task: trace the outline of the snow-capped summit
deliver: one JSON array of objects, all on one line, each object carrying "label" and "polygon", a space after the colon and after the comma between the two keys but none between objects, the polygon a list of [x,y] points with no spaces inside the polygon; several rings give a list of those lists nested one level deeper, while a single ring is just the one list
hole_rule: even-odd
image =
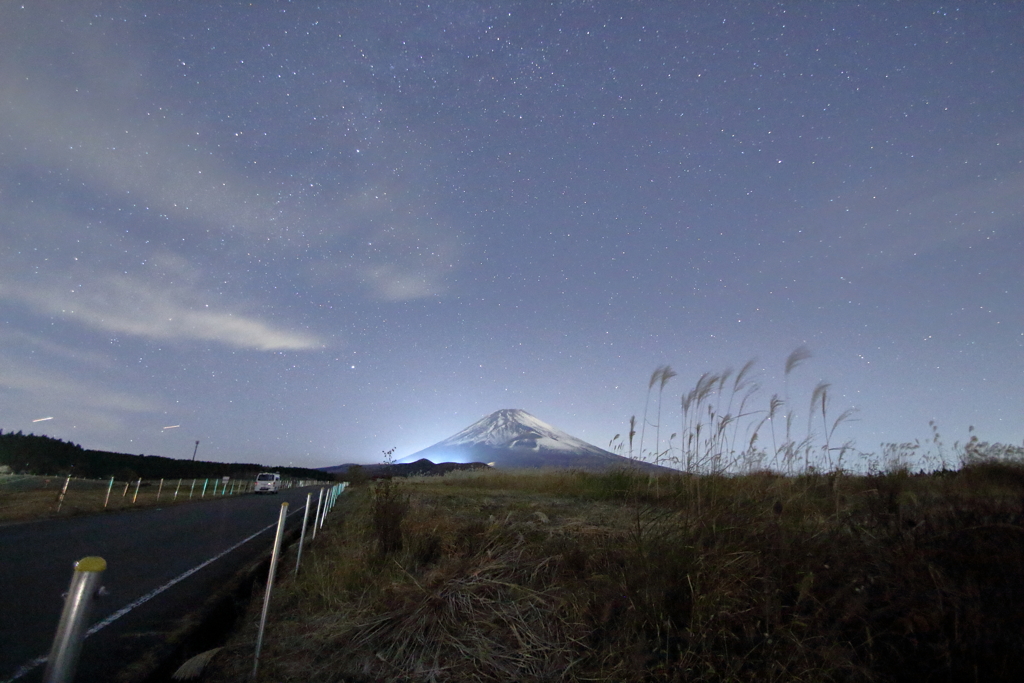
[{"label": "snow-capped summit", "polygon": [[451,437],[398,461],[404,463],[426,458],[434,462],[483,462],[501,468],[545,467],[595,469],[599,470],[636,465],[633,461],[587,443],[556,428],[519,409],[503,409],[490,414]]}]

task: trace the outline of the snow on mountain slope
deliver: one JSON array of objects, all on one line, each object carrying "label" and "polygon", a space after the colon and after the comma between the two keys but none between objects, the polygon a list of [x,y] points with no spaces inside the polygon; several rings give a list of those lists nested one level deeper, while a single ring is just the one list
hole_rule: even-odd
[{"label": "snow on mountain slope", "polygon": [[597,448],[556,428],[519,409],[505,409],[494,412],[453,436],[438,443],[437,446],[478,445],[535,449],[541,446],[555,450],[571,451],[596,449]]},{"label": "snow on mountain slope", "polygon": [[664,470],[648,463],[637,462],[602,449],[570,435],[519,409],[503,409],[492,413],[454,435],[418,452],[396,461],[400,463],[413,462],[424,457],[434,462],[482,462],[505,468],[528,468],[545,467],[605,470],[617,467],[635,467]]}]

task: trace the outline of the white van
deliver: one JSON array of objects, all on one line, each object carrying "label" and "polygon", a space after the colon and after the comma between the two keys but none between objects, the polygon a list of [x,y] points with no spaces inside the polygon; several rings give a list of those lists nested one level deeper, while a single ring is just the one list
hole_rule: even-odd
[{"label": "white van", "polygon": [[254,489],[254,493],[278,493],[281,485],[281,479],[279,474],[275,473],[259,473],[256,478]]}]

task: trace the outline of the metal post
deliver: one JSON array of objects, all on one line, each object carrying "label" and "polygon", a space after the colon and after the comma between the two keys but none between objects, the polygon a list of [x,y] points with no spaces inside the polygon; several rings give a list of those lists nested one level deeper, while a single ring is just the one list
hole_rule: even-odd
[{"label": "metal post", "polygon": [[141,476],[137,481],[136,489],[135,490],[132,503],[135,504],[138,496],[139,490],[141,483]]},{"label": "metal post", "polygon": [[130,480],[127,480],[125,486],[122,496],[123,498],[126,497],[127,491],[130,485]]},{"label": "metal post", "polygon": [[202,488],[201,498],[204,498],[209,479],[208,478],[204,480],[203,489]]},{"label": "metal post", "polygon": [[287,515],[288,503],[286,502],[281,504],[276,535],[272,553],[265,593],[263,607],[257,637],[252,674],[252,679],[255,680],[257,674],[259,659],[273,585],[276,568],[280,555]]},{"label": "metal post", "polygon": [[311,500],[312,494],[310,491],[307,496],[299,542],[297,552],[296,563],[294,573],[295,577],[298,574],[307,526],[307,523],[311,506]]},{"label": "metal post", "polygon": [[316,512],[316,516],[314,520],[312,539],[315,540],[316,534],[318,529],[324,490],[321,488],[319,492],[318,499],[318,503]]},{"label": "metal post", "polygon": [[43,679],[44,683],[70,683],[74,677],[92,603],[98,593],[103,573],[107,567],[104,558],[92,556],[76,561],[73,575],[55,637],[49,654]]},{"label": "metal post", "polygon": [[69,474],[66,480],[58,499],[57,512],[60,512],[71,478],[71,475]]},{"label": "metal post", "polygon": [[165,479],[161,478],[159,484],[157,496],[156,500],[159,502],[161,496],[163,484],[164,484],[164,480]]},{"label": "metal post", "polygon": [[191,500],[193,496],[194,490],[197,481],[194,477],[192,484],[191,485],[189,496],[189,500]]},{"label": "metal post", "polygon": [[182,481],[180,477],[177,485],[178,486],[176,486],[174,495],[172,500],[176,501],[180,488]]},{"label": "metal post", "polygon": [[106,509],[108,504],[111,493],[112,488],[114,481],[114,477],[112,476],[109,484],[108,489],[105,500],[104,507]]},{"label": "metal post", "polygon": [[329,489],[324,489],[324,504],[318,521],[318,525],[321,529],[327,516],[328,509],[329,497],[330,493]]}]

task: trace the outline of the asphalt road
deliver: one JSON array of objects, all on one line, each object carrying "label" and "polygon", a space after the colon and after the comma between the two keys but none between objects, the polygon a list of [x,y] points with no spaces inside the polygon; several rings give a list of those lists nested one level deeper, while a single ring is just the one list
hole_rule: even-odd
[{"label": "asphalt road", "polygon": [[258,535],[130,610],[85,640],[80,661],[78,681],[111,680],[150,645],[161,640],[181,618],[202,606],[207,598],[244,566],[271,552],[281,502],[289,502],[288,529],[300,526],[307,493],[317,488],[287,490],[277,495],[245,495],[168,507],[8,525],[0,528],[0,682],[32,683],[41,679],[44,666],[38,665],[26,672],[25,667],[49,652],[75,561],[94,554],[108,561],[102,583],[109,592],[96,602],[89,622],[100,623],[254,534]]}]

